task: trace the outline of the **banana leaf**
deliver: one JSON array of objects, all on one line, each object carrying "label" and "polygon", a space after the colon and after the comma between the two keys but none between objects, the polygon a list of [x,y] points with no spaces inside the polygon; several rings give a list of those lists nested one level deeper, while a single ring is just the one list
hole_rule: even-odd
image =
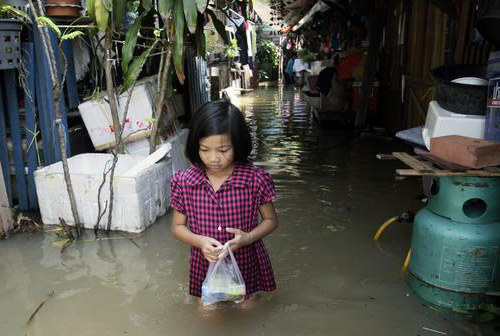
[{"label": "banana leaf", "polygon": [[113,0],[102,0],[102,2],[105,8],[110,12],[114,11],[113,10]]},{"label": "banana leaf", "polygon": [[86,4],[88,16],[95,22],[96,22],[95,7],[95,0],[86,0]]},{"label": "banana leaf", "polygon": [[164,24],[166,24],[167,20],[167,18],[171,15],[172,5],[172,0],[158,0],[158,10],[163,20]]},{"label": "banana leaf", "polygon": [[108,24],[109,16],[109,11],[104,7],[103,0],[94,0],[95,2],[95,10],[96,22],[98,27],[100,31],[104,32],[106,29]]},{"label": "banana leaf", "polygon": [[213,22],[213,24],[215,28],[223,40],[225,44],[230,44],[229,37],[226,30],[225,29],[225,24],[217,18],[215,13],[211,10],[207,8],[206,11],[210,16]]},{"label": "banana leaf", "polygon": [[153,7],[152,0],[141,0],[142,5],[146,11],[148,11]]},{"label": "banana leaf", "polygon": [[184,14],[185,16],[188,29],[191,34],[195,34],[196,30],[197,16],[197,6],[195,1],[193,0],[183,0],[183,4]]},{"label": "banana leaf", "polygon": [[121,65],[124,75],[128,71],[128,67],[133,55],[136,46],[138,34],[140,28],[142,24],[142,20],[147,14],[147,12],[143,12],[135,21],[133,25],[129,29],[127,32],[125,41],[122,50],[122,61]]},{"label": "banana leaf", "polygon": [[114,23],[115,27],[121,27],[127,10],[127,1],[123,0],[112,0],[113,2],[113,15]]},{"label": "banana leaf", "polygon": [[198,11],[203,14],[204,13],[206,9],[208,4],[208,0],[196,0],[196,3]]},{"label": "banana leaf", "polygon": [[146,61],[149,55],[156,45],[158,41],[155,41],[149,48],[142,52],[140,56],[134,60],[128,69],[127,73],[125,74],[125,78],[124,83],[121,89],[121,92],[124,92],[132,86],[136,82],[138,77],[141,72]]},{"label": "banana leaf", "polygon": [[174,29],[173,52],[173,61],[176,73],[180,83],[183,84],[185,79],[184,68],[183,50],[184,42],[184,17],[183,4],[182,0],[174,0],[173,7],[173,19]]}]

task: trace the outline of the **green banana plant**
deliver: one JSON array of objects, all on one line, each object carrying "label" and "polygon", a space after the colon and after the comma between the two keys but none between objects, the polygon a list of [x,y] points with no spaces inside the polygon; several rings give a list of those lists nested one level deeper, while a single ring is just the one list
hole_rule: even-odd
[{"label": "green banana plant", "polygon": [[[87,13],[89,16],[96,24],[100,32],[104,32],[108,28],[108,24],[113,23],[114,27],[111,27],[115,30],[118,30],[123,25],[123,19],[130,1],[124,0],[86,0]],[[111,19],[112,14],[112,21]]]}]

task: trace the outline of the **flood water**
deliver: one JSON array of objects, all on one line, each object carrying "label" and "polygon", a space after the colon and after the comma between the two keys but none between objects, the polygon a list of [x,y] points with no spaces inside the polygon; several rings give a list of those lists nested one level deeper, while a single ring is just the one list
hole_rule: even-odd
[{"label": "flood water", "polygon": [[[447,319],[422,304],[407,287],[401,268],[410,244],[411,224],[396,224],[388,228],[377,245],[371,240],[375,231],[387,218],[424,206],[418,199],[421,188],[418,180],[395,180],[394,168],[402,166],[396,162],[375,160],[375,154],[406,148],[396,141],[372,136],[356,138],[349,131],[319,128],[312,120],[307,106],[293,89],[257,90],[240,98],[239,105],[244,110],[255,138],[254,163],[269,171],[274,177],[278,196],[275,202],[280,224],[279,228],[265,240],[274,267],[278,288],[274,293],[261,295],[250,308],[230,305],[208,312],[200,312],[198,302],[188,295],[188,248],[177,241],[170,234],[171,213],[167,214],[144,232],[130,241],[118,235],[106,240],[96,240],[89,231],[83,241],[74,243],[63,255],[50,245],[56,236],[48,233],[20,234],[0,242],[0,335],[10,336],[25,335],[49,336],[62,335],[116,336],[124,335],[390,335],[472,335],[470,325]],[[49,297],[28,326],[27,321],[38,306]]]}]

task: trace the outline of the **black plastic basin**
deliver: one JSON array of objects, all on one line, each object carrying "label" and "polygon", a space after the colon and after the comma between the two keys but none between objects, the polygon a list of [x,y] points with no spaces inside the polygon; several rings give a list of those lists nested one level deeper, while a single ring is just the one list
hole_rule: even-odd
[{"label": "black plastic basin", "polygon": [[450,82],[453,80],[464,77],[476,77],[486,79],[486,66],[478,65],[452,65],[450,66],[443,66],[433,69],[431,72],[436,82],[435,89],[435,98],[441,107],[451,112],[456,113],[470,115],[484,115],[486,110],[487,89],[487,85],[474,85]]}]

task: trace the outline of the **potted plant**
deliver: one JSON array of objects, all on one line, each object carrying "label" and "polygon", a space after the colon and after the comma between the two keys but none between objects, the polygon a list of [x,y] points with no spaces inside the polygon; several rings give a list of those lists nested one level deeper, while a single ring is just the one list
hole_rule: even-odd
[{"label": "potted plant", "polygon": [[45,5],[46,11],[46,16],[57,17],[75,17],[79,16],[81,7],[80,4],[80,0],[47,0]]}]

